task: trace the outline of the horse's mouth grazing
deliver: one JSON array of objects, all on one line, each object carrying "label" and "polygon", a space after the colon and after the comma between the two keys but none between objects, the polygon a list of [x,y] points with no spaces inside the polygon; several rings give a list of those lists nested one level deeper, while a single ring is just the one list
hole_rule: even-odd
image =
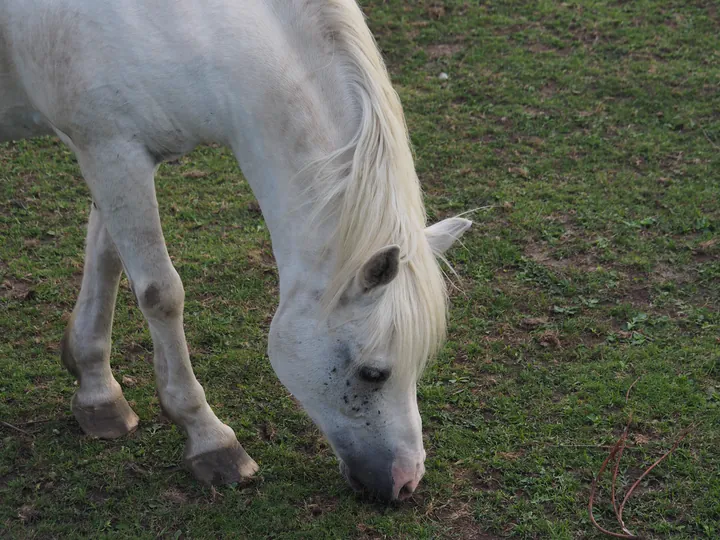
[{"label": "horse's mouth grazing", "polygon": [[341,460],[339,460],[340,467],[340,471],[342,475],[346,480],[352,489],[356,492],[362,492],[366,491],[365,486],[351,474],[349,469],[347,465]]}]

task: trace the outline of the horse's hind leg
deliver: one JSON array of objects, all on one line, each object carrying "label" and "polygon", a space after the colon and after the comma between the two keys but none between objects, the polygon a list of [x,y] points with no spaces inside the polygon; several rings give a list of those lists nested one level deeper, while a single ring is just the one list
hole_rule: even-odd
[{"label": "horse's hind leg", "polygon": [[108,232],[119,253],[141,310],[149,325],[154,347],[154,365],[159,397],[164,412],[188,434],[184,461],[199,479],[207,483],[231,483],[252,475],[258,467],[238,442],[232,429],[217,418],[206,401],[204,390],[195,378],[190,361],[183,328],[184,289],[179,276],[172,264],[165,245],[154,187],[154,163],[144,148],[127,143],[120,142],[96,148],[77,149],[78,160]]},{"label": "horse's hind leg", "polygon": [[99,212],[94,207],[91,211],[88,227],[84,270],[80,294],[61,344],[61,357],[64,365],[79,380],[79,387],[73,398],[72,410],[83,431],[88,435],[103,438],[116,438],[134,430],[138,424],[138,418],[126,401],[119,385],[112,375],[109,362],[113,314],[122,265],[116,250],[102,222]]}]

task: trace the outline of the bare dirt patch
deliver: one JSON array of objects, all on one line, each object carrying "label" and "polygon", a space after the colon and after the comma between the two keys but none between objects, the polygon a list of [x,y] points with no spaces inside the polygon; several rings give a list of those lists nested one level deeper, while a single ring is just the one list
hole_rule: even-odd
[{"label": "bare dirt patch", "polygon": [[427,8],[427,12],[430,17],[434,19],[440,19],[446,15],[446,10],[444,6],[440,3],[435,3]]},{"label": "bare dirt patch", "polygon": [[12,279],[5,279],[0,285],[0,298],[5,298],[13,300],[27,300],[33,298],[34,292],[29,283]]},{"label": "bare dirt patch", "polygon": [[483,337],[483,340],[489,343],[497,342],[501,342],[509,346],[522,346],[532,341],[531,335],[523,329],[522,330],[515,327],[509,323],[501,322],[494,326],[494,332],[490,335]]},{"label": "bare dirt patch", "polygon": [[556,94],[557,90],[557,84],[551,81],[549,81],[543,85],[540,89],[540,93],[543,99],[552,98]]},{"label": "bare dirt patch", "polygon": [[559,333],[554,330],[547,330],[537,337],[538,343],[543,347],[561,348],[562,345],[560,340]]},{"label": "bare dirt patch", "polygon": [[529,46],[529,50],[534,53],[543,53],[547,52],[549,53],[553,53],[560,56],[567,56],[569,53],[569,49],[563,48],[558,48],[554,47],[538,42]]},{"label": "bare dirt patch", "polygon": [[493,492],[501,488],[502,482],[502,474],[499,470],[491,469],[480,471],[458,468],[454,474],[456,483],[462,485],[469,485],[476,491]]},{"label": "bare dirt patch", "polygon": [[275,271],[276,265],[275,260],[270,246],[267,242],[262,242],[258,249],[250,249],[248,252],[248,257],[253,265],[262,268],[264,272],[271,272]]},{"label": "bare dirt patch", "polygon": [[317,495],[305,501],[304,506],[305,509],[308,514],[315,518],[319,517],[325,514],[332,513],[337,508],[338,504],[337,498],[323,495]]},{"label": "bare dirt patch", "polygon": [[17,513],[18,517],[23,524],[28,524],[38,520],[40,518],[40,514],[33,504],[27,504],[19,508]]},{"label": "bare dirt patch", "polygon": [[525,254],[528,258],[541,265],[551,268],[561,270],[566,270],[572,268],[580,270],[591,271],[595,270],[600,265],[591,254],[580,254],[575,256],[559,259],[554,258],[548,245],[544,242],[536,243],[528,243],[525,249]]},{"label": "bare dirt patch", "polygon": [[434,59],[445,57],[450,57],[461,51],[465,48],[463,44],[458,43],[456,44],[438,44],[430,45],[425,48],[425,51],[429,58]]},{"label": "bare dirt patch", "polygon": [[182,491],[175,487],[171,487],[162,494],[163,498],[174,504],[181,505],[188,503],[188,496]]},{"label": "bare dirt patch", "polygon": [[693,257],[696,262],[706,262],[716,258],[720,252],[720,239],[715,238],[699,243],[693,250]]},{"label": "bare dirt patch", "polygon": [[679,284],[687,280],[688,276],[677,268],[676,268],[664,263],[660,263],[655,266],[649,277],[652,283],[674,282]]},{"label": "bare dirt patch", "polygon": [[472,506],[470,502],[450,501],[449,503],[433,513],[438,522],[444,524],[452,524],[452,534],[447,536],[447,538],[461,538],[465,540],[499,540],[500,537],[488,534],[480,530],[477,522],[473,517]]},{"label": "bare dirt patch", "polygon": [[544,325],[548,323],[548,317],[528,317],[520,321],[520,327],[527,330],[532,330]]},{"label": "bare dirt patch", "polygon": [[203,178],[209,175],[210,174],[209,172],[196,169],[193,169],[184,173],[183,172],[183,176],[187,178],[197,179],[199,178]]}]

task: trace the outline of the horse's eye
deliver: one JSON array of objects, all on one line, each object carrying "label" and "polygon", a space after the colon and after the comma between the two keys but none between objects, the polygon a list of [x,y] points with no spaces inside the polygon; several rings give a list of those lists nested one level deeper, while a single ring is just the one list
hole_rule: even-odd
[{"label": "horse's eye", "polygon": [[363,380],[370,383],[380,383],[386,381],[390,375],[390,370],[381,370],[369,367],[362,367],[359,372],[359,377]]}]

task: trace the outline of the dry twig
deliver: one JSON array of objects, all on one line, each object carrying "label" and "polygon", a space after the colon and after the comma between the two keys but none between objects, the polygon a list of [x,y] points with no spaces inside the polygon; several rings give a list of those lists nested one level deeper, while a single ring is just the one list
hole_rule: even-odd
[{"label": "dry twig", "polygon": [[[694,425],[684,430],[676,440],[671,448],[643,472],[627,491],[619,505],[617,501],[617,478],[619,473],[620,461],[625,450],[629,430],[632,420],[632,412],[628,419],[622,434],[611,450],[609,454],[602,464],[599,471],[592,481],[588,506],[589,515],[592,523],[598,530],[609,536],[633,540],[641,538],[627,528],[623,520],[623,513],[627,502],[636,488],[651,471],[671,454],[696,426]],[[611,460],[615,460],[611,484],[611,499],[616,518],[623,532],[617,533],[608,530],[599,525],[594,516],[593,509],[596,494],[601,477]],[[630,391],[640,379],[636,379],[627,390],[625,402],[629,402]]]},{"label": "dry twig", "polygon": [[692,425],[681,433],[673,445],[664,455],[659,458],[649,467],[642,474],[632,485],[628,490],[620,505],[618,519],[623,529],[627,531],[622,520],[623,511],[626,503],[635,489],[640,483],[651,471],[671,454],[679,445],[685,437],[693,431],[696,426]]},{"label": "dry twig", "polygon": [[633,536],[629,536],[625,534],[615,533],[605,529],[597,523],[593,513],[593,508],[595,495],[599,481],[604,471],[611,459],[613,459],[620,445],[620,441],[619,439],[613,449],[604,461],[597,475],[592,482],[588,508],[591,521],[596,528],[607,535],[619,538],[637,538]]},{"label": "dry twig", "polygon": [[23,434],[27,436],[32,436],[30,433],[24,430],[6,422],[2,421],[0,421],[0,425],[1,425],[7,428],[14,430]]}]

